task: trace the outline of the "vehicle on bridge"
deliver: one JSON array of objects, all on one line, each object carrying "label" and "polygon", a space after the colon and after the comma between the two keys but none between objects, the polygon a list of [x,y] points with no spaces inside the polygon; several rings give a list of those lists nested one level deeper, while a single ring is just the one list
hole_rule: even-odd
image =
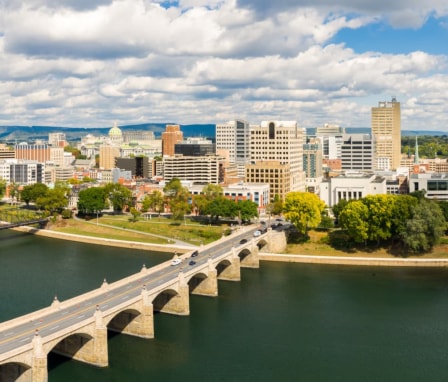
[{"label": "vehicle on bridge", "polygon": [[180,264],[182,261],[181,259],[177,258],[175,259],[173,259],[171,263],[171,266],[175,266]]},{"label": "vehicle on bridge", "polygon": [[255,232],[254,230],[253,236],[256,237],[260,236],[261,235],[261,231],[260,230],[256,230]]},{"label": "vehicle on bridge", "polygon": [[191,257],[197,257],[198,255],[198,251],[197,250],[195,251],[191,254]]}]

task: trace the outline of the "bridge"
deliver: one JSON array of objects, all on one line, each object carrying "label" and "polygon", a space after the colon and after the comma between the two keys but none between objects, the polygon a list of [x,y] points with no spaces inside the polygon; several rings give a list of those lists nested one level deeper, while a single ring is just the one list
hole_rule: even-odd
[{"label": "bridge", "polygon": [[171,260],[150,268],[143,267],[138,273],[110,284],[105,279],[99,288],[71,299],[61,302],[56,297],[49,307],[37,311],[0,324],[0,380],[6,382],[48,382],[47,360],[48,354],[52,352],[100,367],[108,367],[108,330],[125,334],[149,339],[154,338],[155,332],[153,315],[157,312],[179,315],[189,315],[189,295],[194,294],[214,297],[218,296],[218,280],[241,281],[241,267],[259,268],[259,252],[262,248],[271,252],[283,249],[278,247],[286,245],[284,233],[270,230],[259,236],[253,237],[254,228],[243,230],[203,247],[191,258],[192,253],[186,253],[178,258],[182,261],[175,266]]},{"label": "bridge", "polygon": [[47,218],[43,218],[39,213],[35,211],[18,208],[9,208],[5,209],[0,209],[0,230],[13,228],[21,226],[25,226],[37,224],[41,225],[41,226],[46,224],[48,220]]}]

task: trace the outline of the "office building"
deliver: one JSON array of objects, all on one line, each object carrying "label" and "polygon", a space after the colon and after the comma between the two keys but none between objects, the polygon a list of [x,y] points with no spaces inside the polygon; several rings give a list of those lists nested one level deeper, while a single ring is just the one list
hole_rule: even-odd
[{"label": "office building", "polygon": [[[227,157],[230,164],[237,164],[238,176],[244,179],[245,173],[245,165],[250,163],[251,159],[250,146],[250,141],[251,137],[250,132],[250,126],[248,122],[243,120],[235,120],[225,123],[216,125],[216,150],[219,155],[223,155]],[[228,152],[225,155],[224,151]]]},{"label": "office building", "polygon": [[[305,129],[299,128],[296,121],[262,121],[260,126],[251,126],[250,130],[251,134],[251,144],[250,148],[251,156],[251,162],[255,165],[246,166],[246,177],[249,176],[252,178],[246,178],[246,182],[253,182],[252,176],[256,177],[256,169],[258,169],[258,173],[261,177],[261,171],[264,166],[262,162],[275,162],[278,164],[270,163],[266,167],[264,171],[277,171],[285,177],[287,170],[289,179],[282,191],[283,195],[291,191],[305,191],[305,173],[303,170],[303,147],[305,136]],[[276,193],[273,187],[270,191],[271,198],[275,197]]]},{"label": "office building", "polygon": [[100,147],[99,152],[99,165],[100,169],[110,170],[115,167],[115,158],[119,157],[120,155],[120,151],[119,147],[110,145],[104,145]]},{"label": "office building", "polygon": [[175,144],[181,142],[183,139],[183,134],[181,130],[179,125],[166,125],[166,131],[162,133],[162,156],[173,156],[175,153]]},{"label": "office building", "polygon": [[207,139],[201,138],[189,138],[186,140],[184,140],[175,144],[175,155],[194,156],[198,156],[215,155],[215,146],[212,141]]},{"label": "office building", "polygon": [[149,161],[149,157],[136,157],[132,158],[115,158],[115,167],[120,169],[125,170],[131,171],[131,175],[136,178],[149,178],[151,177]]},{"label": "office building", "polygon": [[401,152],[401,118],[400,103],[394,98],[388,102],[379,102],[377,107],[371,108],[371,123],[372,133],[375,144],[375,170],[381,170],[396,169],[400,166]]},{"label": "office building", "polygon": [[163,178],[167,183],[174,178],[178,178],[182,181],[190,181],[194,184],[199,184],[203,185],[210,184],[218,184],[223,182],[223,168],[224,158],[216,155],[200,156],[185,156],[179,155],[177,156],[163,156]]},{"label": "office building", "polygon": [[349,134],[343,136],[343,142],[341,148],[341,164],[342,170],[370,171],[370,172],[374,170],[374,143],[372,137],[368,134],[355,134],[347,135]]}]

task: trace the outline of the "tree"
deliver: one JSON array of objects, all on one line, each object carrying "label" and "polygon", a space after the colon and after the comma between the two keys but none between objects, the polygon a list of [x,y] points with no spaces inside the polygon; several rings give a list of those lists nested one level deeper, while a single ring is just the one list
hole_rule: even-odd
[{"label": "tree", "polygon": [[392,235],[392,230],[394,207],[396,196],[394,195],[369,195],[360,200],[368,208],[368,240],[375,241],[379,244],[382,241],[389,239]]},{"label": "tree", "polygon": [[421,253],[429,251],[434,245],[438,243],[446,227],[446,222],[442,211],[436,202],[425,199],[423,199],[414,209],[412,218],[406,221],[406,225],[400,236],[405,247],[410,253]]},{"label": "tree", "polygon": [[138,218],[141,214],[136,208],[132,207],[130,210],[131,216],[132,214],[132,218],[131,220],[132,222],[136,222],[138,219]]},{"label": "tree", "polygon": [[112,206],[114,211],[119,211],[119,212],[123,211],[126,207],[131,205],[132,201],[132,192],[126,187],[118,183],[110,183],[105,186],[105,191]]},{"label": "tree", "polygon": [[254,202],[249,200],[245,200],[243,201],[238,201],[236,204],[236,209],[238,212],[239,216],[242,220],[243,221],[250,221],[252,217],[257,217],[258,215],[258,205]]},{"label": "tree", "polygon": [[78,206],[78,210],[85,214],[93,214],[101,212],[106,206],[106,193],[104,187],[90,187],[90,188],[83,190],[79,192]]},{"label": "tree", "polygon": [[269,214],[270,215],[279,215],[282,213],[283,209],[283,202],[280,198],[278,194],[276,194],[273,199],[271,203],[269,203],[267,207],[267,211]]},{"label": "tree", "polygon": [[185,215],[191,212],[191,205],[189,201],[190,194],[187,188],[182,187],[182,189],[178,191],[175,197],[170,197],[169,204],[173,219],[178,220],[183,219]]},{"label": "tree", "polygon": [[152,211],[157,212],[160,216],[160,214],[163,210],[164,206],[164,197],[162,193],[158,190],[154,190],[152,193],[145,195],[145,196],[142,202],[142,207],[144,211],[147,211],[151,209]]},{"label": "tree", "polygon": [[204,209],[205,214],[210,215],[210,217],[216,221],[218,221],[220,217],[236,217],[237,213],[236,203],[233,201],[222,196],[216,198],[210,202],[205,210]]},{"label": "tree", "polygon": [[48,188],[45,184],[41,183],[36,183],[34,184],[25,186],[22,191],[21,194],[21,200],[25,202],[27,206],[31,202],[36,202],[36,200],[40,197],[45,196],[48,190]]},{"label": "tree", "polygon": [[56,212],[61,213],[68,204],[68,200],[63,189],[59,189],[55,188],[56,189],[49,189],[44,196],[37,198],[36,202],[36,206],[40,209],[42,209],[51,214]]},{"label": "tree", "polygon": [[191,211],[191,206],[189,202],[190,195],[188,189],[182,186],[181,182],[178,178],[174,178],[166,184],[163,190],[168,199],[168,201],[172,215],[174,219],[183,219],[186,214]]},{"label": "tree", "polygon": [[5,180],[1,178],[0,179],[0,200],[3,197],[6,191],[6,180]]},{"label": "tree", "polygon": [[360,243],[365,242],[368,238],[368,234],[369,230],[368,221],[369,212],[367,206],[360,200],[353,200],[349,202],[339,214],[339,224],[342,228],[346,230],[349,235],[355,242]]},{"label": "tree", "polygon": [[318,226],[321,220],[321,215],[325,208],[325,204],[316,194],[305,192],[291,192],[286,195],[285,202],[283,208],[285,218],[290,220],[302,234],[307,234],[309,228],[313,228]]},{"label": "tree", "polygon": [[210,201],[219,197],[223,196],[223,188],[219,185],[211,184],[207,184],[209,185],[204,186],[202,190],[202,194],[204,195],[206,199]]}]

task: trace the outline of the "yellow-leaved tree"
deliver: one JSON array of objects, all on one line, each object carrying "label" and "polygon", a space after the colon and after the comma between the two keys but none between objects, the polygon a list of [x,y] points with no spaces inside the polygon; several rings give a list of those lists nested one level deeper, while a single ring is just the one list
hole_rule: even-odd
[{"label": "yellow-leaved tree", "polygon": [[298,231],[306,235],[309,229],[317,227],[321,221],[321,215],[325,208],[325,203],[315,194],[307,192],[291,192],[286,195],[283,210],[285,218],[295,225]]}]

